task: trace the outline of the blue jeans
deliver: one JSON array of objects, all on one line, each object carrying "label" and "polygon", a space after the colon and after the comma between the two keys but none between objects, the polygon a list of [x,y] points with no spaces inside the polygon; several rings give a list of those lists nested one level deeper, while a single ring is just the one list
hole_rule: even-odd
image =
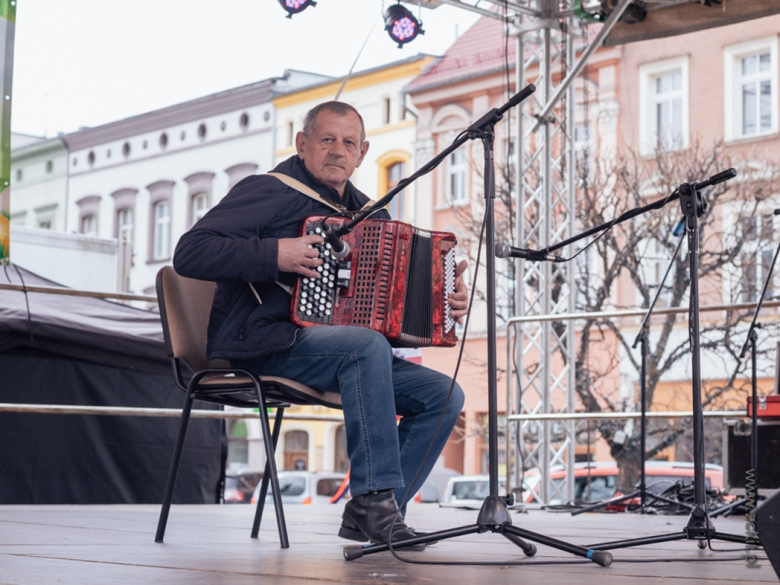
[{"label": "blue jeans", "polygon": [[[429,445],[433,439],[431,451],[408,497],[413,497],[429,474],[451,433],[464,403],[464,394],[456,383],[451,398],[447,400],[452,381],[450,377],[417,364],[394,357],[388,341],[379,333],[362,327],[316,326],[299,330],[295,344],[287,351],[246,360],[236,360],[233,365],[263,375],[287,377],[319,390],[337,391],[341,394],[346,430],[348,455],[351,463],[350,490],[353,497],[373,491],[392,488],[400,507],[405,505],[402,499],[422,463]],[[439,431],[434,438],[436,426],[443,411],[445,412]],[[403,418],[396,424],[396,414]]]}]

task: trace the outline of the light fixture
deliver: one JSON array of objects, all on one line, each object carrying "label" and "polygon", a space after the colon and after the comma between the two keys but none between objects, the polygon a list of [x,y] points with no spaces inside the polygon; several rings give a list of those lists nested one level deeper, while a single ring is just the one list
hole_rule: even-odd
[{"label": "light fixture", "polygon": [[291,18],[293,14],[296,14],[301,12],[310,6],[316,6],[316,0],[278,0],[280,4],[284,9],[288,13],[287,18]]},{"label": "light fixture", "polygon": [[399,48],[415,39],[420,34],[424,34],[422,27],[422,23],[416,18],[412,14],[408,9],[398,3],[389,7],[385,13],[385,29],[388,33],[393,41],[398,43]]}]

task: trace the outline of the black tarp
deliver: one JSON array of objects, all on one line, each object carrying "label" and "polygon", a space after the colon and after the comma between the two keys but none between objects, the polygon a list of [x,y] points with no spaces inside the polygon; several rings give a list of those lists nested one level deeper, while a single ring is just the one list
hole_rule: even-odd
[{"label": "black tarp", "polygon": [[[99,299],[28,292],[29,313],[23,291],[0,290],[0,403],[23,403],[160,408],[181,408],[184,395],[174,382],[170,362],[165,352],[158,314]],[[178,418],[12,413],[0,412],[0,504],[60,504],[161,503],[179,422]],[[223,423],[219,420],[191,419],[174,497],[174,503],[215,503],[218,499],[225,449]],[[48,286],[57,285],[17,266],[8,266],[0,274],[0,282]],[[195,408],[215,408],[199,401]]]}]

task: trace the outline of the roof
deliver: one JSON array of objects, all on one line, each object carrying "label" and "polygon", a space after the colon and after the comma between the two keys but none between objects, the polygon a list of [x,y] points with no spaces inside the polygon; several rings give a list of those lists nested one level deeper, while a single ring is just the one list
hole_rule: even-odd
[{"label": "roof", "polygon": [[[508,66],[510,71],[514,71],[516,60],[516,39],[504,36],[505,23],[494,18],[482,17],[451,46],[442,57],[435,62],[421,75],[406,86],[405,91],[411,94],[462,81],[494,74],[502,71]],[[590,42],[594,39],[602,28],[602,24],[591,24],[588,28],[588,39],[576,39],[575,49],[579,53]],[[525,58],[531,57],[531,53],[526,49]]]},{"label": "roof", "polygon": [[300,85],[323,79],[332,82],[332,78],[316,74],[294,70],[287,70],[283,77],[272,78],[209,95],[98,126],[77,131],[64,136],[65,142],[71,152],[127,137],[163,129],[171,126],[260,104],[270,102],[272,98],[281,93],[296,90]]},{"label": "roof", "polygon": [[462,35],[447,51],[445,55],[432,64],[429,68],[406,87],[407,93],[413,93],[462,80],[481,76],[502,70],[508,64],[511,70],[515,67],[516,41],[504,36],[503,32],[505,24],[501,21],[493,18],[483,17]]}]

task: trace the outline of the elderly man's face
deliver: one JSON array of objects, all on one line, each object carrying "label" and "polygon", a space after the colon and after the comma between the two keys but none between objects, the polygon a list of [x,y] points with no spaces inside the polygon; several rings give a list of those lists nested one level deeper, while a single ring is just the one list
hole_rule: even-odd
[{"label": "elderly man's face", "polygon": [[296,148],[308,171],[320,182],[333,188],[343,197],[345,185],[356,167],[360,165],[367,152],[369,146],[368,142],[361,142],[362,130],[359,118],[351,112],[343,116],[328,110],[323,110],[318,113],[311,136],[307,138],[301,131],[296,135]]}]

